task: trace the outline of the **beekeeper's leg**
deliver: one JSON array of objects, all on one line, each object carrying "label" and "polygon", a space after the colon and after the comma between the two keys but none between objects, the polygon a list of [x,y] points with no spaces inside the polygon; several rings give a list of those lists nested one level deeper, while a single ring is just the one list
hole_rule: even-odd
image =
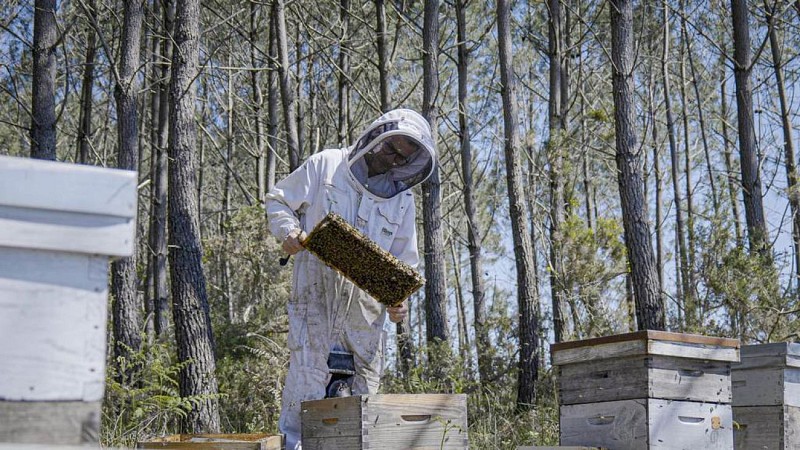
[{"label": "beekeeper's leg", "polygon": [[377,393],[385,365],[385,346],[386,334],[382,327],[385,321],[385,314],[379,306],[373,311],[370,304],[363,308],[361,307],[352,308],[349,317],[349,326],[346,331],[346,348],[354,354],[355,369],[356,373],[353,383],[352,390],[353,395],[372,394]]},{"label": "beekeeper's leg", "polygon": [[288,343],[290,351],[290,364],[283,391],[281,414],[279,424],[280,432],[286,435],[286,450],[296,450],[301,449],[301,424],[300,409],[302,401],[321,399],[325,397],[325,387],[328,381],[327,358],[327,349],[323,356],[317,348],[321,345],[317,339],[309,336],[321,336],[318,330],[320,323],[314,320],[308,320],[307,304],[301,304],[289,303],[289,336]]}]

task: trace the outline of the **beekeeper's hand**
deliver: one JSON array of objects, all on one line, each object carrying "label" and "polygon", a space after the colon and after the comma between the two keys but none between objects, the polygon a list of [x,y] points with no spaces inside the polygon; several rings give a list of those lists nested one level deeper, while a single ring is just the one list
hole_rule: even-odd
[{"label": "beekeeper's hand", "polygon": [[304,249],[301,242],[305,240],[307,236],[306,233],[299,229],[295,229],[287,235],[282,245],[284,252],[290,255],[293,255]]},{"label": "beekeeper's hand", "polygon": [[394,323],[398,323],[404,320],[408,315],[408,304],[406,299],[401,304],[395,307],[387,307],[387,313],[388,311],[390,321]]}]

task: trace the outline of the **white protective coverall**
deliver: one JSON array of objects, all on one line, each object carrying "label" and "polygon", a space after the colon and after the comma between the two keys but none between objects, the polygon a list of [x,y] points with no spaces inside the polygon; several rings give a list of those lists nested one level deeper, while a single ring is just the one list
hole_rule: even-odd
[{"label": "white protective coverall", "polygon": [[[434,146],[429,123],[419,114],[409,109],[397,109],[384,114],[369,126],[352,147],[325,150],[309,157],[304,164],[275,186],[267,197],[266,205],[271,233],[282,240],[297,228],[308,233],[330,212],[337,213],[384,249],[413,267],[419,263],[415,222],[414,196],[409,189],[430,177],[436,163]],[[295,254],[292,293],[288,304],[290,364],[283,392],[280,431],[286,435],[286,449],[301,449],[300,402],[323,398],[330,377],[327,360],[330,351],[334,349],[353,352],[356,372],[352,388],[353,395],[376,393],[384,367],[385,324],[387,315],[386,308],[307,251]],[[384,174],[369,177],[364,155],[379,150],[381,141],[397,134],[414,141],[421,149],[404,165],[394,167]]]}]

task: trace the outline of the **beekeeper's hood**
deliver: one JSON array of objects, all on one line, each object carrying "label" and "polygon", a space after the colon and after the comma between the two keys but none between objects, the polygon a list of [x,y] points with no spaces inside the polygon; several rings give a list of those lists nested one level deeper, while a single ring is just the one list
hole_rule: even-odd
[{"label": "beekeeper's hood", "polygon": [[[436,161],[434,145],[430,127],[427,121],[418,113],[409,109],[395,109],[384,114],[367,127],[350,150],[348,165],[352,176],[370,192],[382,198],[390,198],[426,180],[433,172]],[[402,165],[394,165],[385,173],[369,177],[365,155],[378,153],[382,148],[381,143],[392,136],[403,136],[418,145],[418,151],[409,157],[408,162]]]}]

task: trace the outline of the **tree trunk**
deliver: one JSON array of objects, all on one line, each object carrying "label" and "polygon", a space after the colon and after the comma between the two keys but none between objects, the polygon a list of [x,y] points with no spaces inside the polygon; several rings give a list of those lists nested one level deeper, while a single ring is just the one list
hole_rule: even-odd
[{"label": "tree trunk", "polygon": [[[449,340],[446,310],[447,303],[446,270],[441,212],[441,188],[439,164],[437,164],[431,177],[422,184],[423,194],[424,261],[426,282],[425,286],[426,306],[426,334],[428,343],[432,344],[437,340],[446,344]],[[438,93],[438,39],[439,35],[438,0],[424,0],[423,50],[423,99],[422,114],[430,124],[434,143],[437,141],[437,127],[435,99]]]},{"label": "tree trunk", "polygon": [[774,11],[768,0],[764,0],[764,5],[769,26],[769,38],[776,82],[781,110],[781,119],[784,141],[784,149],[785,167],[787,179],[787,189],[792,216],[792,236],[794,244],[794,261],[796,274],[795,287],[800,289],[800,194],[797,190],[798,178],[795,157],[791,113],[786,91],[782,64],[782,49],[778,37],[777,24],[775,20]]},{"label": "tree trunk", "polygon": [[275,184],[276,180],[276,173],[277,151],[279,127],[278,125],[279,111],[279,99],[278,74],[277,27],[277,17],[275,4],[274,2],[270,12],[270,24],[268,36],[269,44],[269,59],[267,76],[268,94],[268,128],[267,133],[268,137],[267,174],[267,192],[271,191]]},{"label": "tree trunk", "polygon": [[538,375],[537,336],[539,332],[536,311],[537,299],[535,293],[535,269],[533,263],[533,248],[527,228],[528,220],[525,204],[524,182],[517,125],[516,96],[514,85],[513,65],[511,47],[510,3],[506,0],[498,0],[496,9],[503,112],[504,134],[504,150],[506,166],[506,175],[516,268],[517,280],[519,345],[517,407],[524,410],[534,408],[536,403],[536,394],[535,389]]},{"label": "tree trunk", "polygon": [[471,134],[468,110],[468,91],[469,51],[467,47],[467,29],[464,0],[455,0],[457,26],[457,51],[459,140],[460,144],[461,168],[463,183],[463,192],[467,225],[467,235],[470,263],[476,348],[480,381],[490,380],[492,372],[491,345],[488,328],[486,322],[485,287],[482,251],[482,233],[476,208],[473,177],[473,160],[471,146]]},{"label": "tree trunk", "polygon": [[734,44],[734,69],[736,88],[739,146],[745,212],[750,252],[768,256],[770,251],[762,200],[763,196],[759,172],[754,123],[751,76],[752,71],[749,26],[749,14],[746,0],[731,0]]},{"label": "tree trunk", "polygon": [[[143,0],[134,0],[125,3],[122,36],[118,69],[119,77],[114,89],[114,94],[117,110],[118,168],[137,171],[139,163],[137,109],[137,98],[138,86],[136,75],[139,68],[139,59],[142,23],[144,15]],[[136,268],[137,256],[135,252],[132,256],[115,260],[111,266],[111,284],[114,345],[113,350],[114,361],[121,357],[131,362],[131,355],[137,352],[141,346],[138,287]],[[131,373],[119,373],[120,381],[130,381]]]},{"label": "tree trunk", "polygon": [[35,0],[34,23],[32,97],[32,113],[30,134],[31,140],[31,157],[39,159],[56,160],[56,118],[55,107],[56,59],[57,27],[55,14],[56,6],[56,0]]},{"label": "tree trunk", "polygon": [[[92,123],[94,72],[95,59],[96,55],[96,32],[91,24],[86,29],[87,37],[81,91],[81,102],[77,143],[77,162],[81,164],[87,164],[91,153],[91,146],[89,141],[92,131],[91,123]],[[92,22],[96,21],[96,9],[95,0],[88,0],[86,8]]]},{"label": "tree trunk", "polygon": [[[552,299],[554,342],[564,342],[566,335],[565,319],[563,310],[567,296],[565,291],[562,246],[563,237],[561,229],[565,220],[563,159],[561,143],[563,126],[562,95],[562,52],[560,35],[561,23],[561,11],[560,0],[548,0],[549,19],[549,84],[548,119],[549,137],[547,143],[549,165],[550,199],[550,225],[549,229],[550,241],[550,279]],[[576,330],[579,324],[575,323]]]},{"label": "tree trunk", "polygon": [[615,114],[616,148],[616,158],[626,246],[631,268],[631,278],[636,305],[636,314],[639,330],[652,329],[663,330],[665,326],[663,319],[663,305],[656,270],[643,192],[641,160],[637,151],[633,104],[633,9],[631,0],[611,0],[612,67]]},{"label": "tree trunk", "polygon": [[[720,77],[720,91],[721,105],[720,109],[722,134],[724,147],[724,157],[727,176],[728,188],[731,205],[731,212],[734,222],[737,247],[743,247],[744,243],[741,222],[739,216],[739,208],[737,188],[738,184],[734,175],[735,171],[732,159],[731,142],[728,132],[728,118],[725,68],[724,63],[719,66],[723,67]],[[724,58],[724,55],[719,58]]]},{"label": "tree trunk", "polygon": [[295,110],[296,112],[294,93],[292,86],[291,73],[289,65],[288,46],[288,36],[286,27],[285,10],[285,0],[274,0],[272,9],[276,22],[276,46],[279,64],[278,69],[286,135],[286,140],[288,148],[290,171],[294,171],[301,164],[301,156],[298,144],[298,132],[296,124]]},{"label": "tree trunk", "polygon": [[386,35],[387,35],[386,21],[385,0],[375,0],[376,14],[376,44],[378,55],[378,65],[379,85],[381,106],[381,110],[385,112],[391,109],[391,99],[389,87],[387,60]]},{"label": "tree trunk", "polygon": [[[659,286],[664,287],[663,266],[664,257],[662,225],[663,221],[662,198],[662,172],[660,162],[660,147],[658,130],[658,126],[656,118],[656,96],[655,67],[651,66],[647,68],[649,77],[648,84],[648,112],[652,135],[653,151],[654,192],[655,212],[656,268]],[[657,47],[657,42],[654,34],[650,48],[650,55],[654,60],[656,57]],[[664,315],[664,323],[666,323],[666,306],[662,311]],[[649,13],[653,13],[656,10],[647,8]]]},{"label": "tree trunk", "polygon": [[676,270],[681,281],[679,290],[681,294],[677,296],[678,309],[681,316],[685,301],[684,297],[689,290],[688,283],[689,277],[687,276],[688,264],[687,250],[685,240],[681,190],[679,184],[679,167],[675,125],[671,105],[671,91],[670,76],[668,67],[670,38],[669,7],[665,0],[663,6],[664,37],[661,64],[663,77],[665,105],[671,164],[671,175],[675,208],[676,222],[675,229],[679,258]]},{"label": "tree trunk", "polygon": [[[693,170],[691,152],[689,122],[687,104],[685,65],[685,54],[681,45],[680,58],[680,77],[679,81],[681,105],[681,115],[683,124],[684,150],[684,163],[686,198],[686,239],[687,264],[684,271],[684,276],[686,281],[684,292],[684,309],[686,329],[691,332],[697,332],[698,319],[697,312],[697,280],[695,275],[696,265],[695,259],[696,247],[694,228],[694,210],[693,193],[694,183],[692,177]],[[685,41],[687,37],[682,27],[681,34],[681,42]],[[681,9],[682,15],[685,10]]]},{"label": "tree trunk", "polygon": [[338,77],[338,142],[340,146],[346,146],[350,141],[349,137],[350,119],[350,84],[348,78],[350,75],[350,41],[349,29],[350,19],[350,0],[340,0],[339,17],[339,26],[340,28],[337,79]]},{"label": "tree trunk", "polygon": [[250,78],[252,94],[253,112],[255,129],[256,147],[255,151],[256,157],[257,191],[259,204],[263,205],[266,199],[267,187],[267,158],[265,149],[263,117],[263,95],[261,89],[260,71],[255,69],[262,67],[262,60],[257,56],[258,52],[257,43],[259,38],[258,28],[259,5],[256,1],[250,0],[250,7],[249,35],[250,43],[250,63],[253,70],[250,71]]},{"label": "tree trunk", "polygon": [[220,426],[217,396],[218,389],[215,371],[214,346],[202,259],[202,249],[195,181],[195,173],[197,169],[196,146],[194,81],[198,73],[200,26],[200,0],[186,0],[177,3],[174,39],[175,46],[170,87],[170,132],[169,155],[172,162],[169,166],[169,219],[170,261],[173,301],[173,311],[179,363],[183,363],[178,380],[181,397],[204,396],[191,404],[192,408],[182,420],[182,431],[193,433],[219,432]]}]

